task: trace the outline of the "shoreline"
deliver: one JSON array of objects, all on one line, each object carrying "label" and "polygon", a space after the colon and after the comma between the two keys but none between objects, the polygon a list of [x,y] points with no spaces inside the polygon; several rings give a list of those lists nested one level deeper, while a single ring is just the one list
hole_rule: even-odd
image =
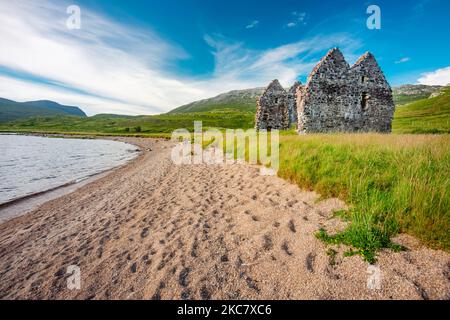
[{"label": "shoreline", "polygon": [[[134,161],[141,156],[143,152],[141,147],[136,144],[125,142],[126,143],[132,145],[138,149],[138,155],[122,164],[90,175],[76,181],[70,181],[62,185],[16,198],[0,204],[0,224],[1,224],[11,219],[24,215],[36,209],[47,202],[71,193],[88,184],[105,177],[113,171],[123,167],[129,165]],[[120,137],[108,136],[97,137],[88,135],[80,137],[59,134],[9,133],[5,133],[7,135],[20,135],[41,137],[67,139],[91,139],[117,141],[120,142]],[[4,134],[0,131],[0,135]]]},{"label": "shoreline", "polygon": [[[304,190],[278,177],[260,175],[257,167],[244,164],[226,165],[174,165],[170,158],[171,142],[154,139],[113,137],[140,146],[143,152],[128,165],[113,170],[104,177],[82,186],[73,192],[44,203],[38,209],[0,224],[0,299],[282,299],[450,299],[450,255],[442,251],[426,248],[409,236],[401,235],[395,241],[408,247],[409,251],[395,252],[386,249],[380,252],[377,265],[381,272],[381,288],[375,290],[367,287],[369,265],[358,256],[344,257],[345,246],[326,247],[314,234],[322,227],[328,230],[340,230],[346,223],[332,216],[334,211],[345,208],[345,203],[336,199],[320,199],[318,194]],[[82,283],[80,290],[68,290],[67,285],[67,268],[74,265],[80,268]],[[329,249],[333,249],[335,254],[329,255]]]}]

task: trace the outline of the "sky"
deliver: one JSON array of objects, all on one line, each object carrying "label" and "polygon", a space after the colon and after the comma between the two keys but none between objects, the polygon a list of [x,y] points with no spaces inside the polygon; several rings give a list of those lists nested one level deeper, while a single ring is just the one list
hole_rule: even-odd
[{"label": "sky", "polygon": [[[362,1],[257,0],[170,0],[96,0],[0,0],[0,97],[20,101],[49,99],[64,104],[80,106],[88,115],[103,113],[128,114],[156,114],[166,112],[178,106],[232,90],[266,86],[272,80],[277,78],[287,88],[297,80],[304,83],[315,64],[333,47],[340,47],[350,65],[368,50],[374,54],[391,85],[412,84],[445,85],[450,83],[450,20],[447,16],[450,11],[450,0],[416,0]],[[372,4],[380,9],[380,29],[369,29],[367,23],[374,11],[366,12]],[[79,17],[72,6],[79,8]]]}]

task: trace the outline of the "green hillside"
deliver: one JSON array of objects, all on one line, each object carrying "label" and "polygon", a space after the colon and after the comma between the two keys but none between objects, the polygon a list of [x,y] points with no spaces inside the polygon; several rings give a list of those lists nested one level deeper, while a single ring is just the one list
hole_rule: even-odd
[{"label": "green hillside", "polygon": [[26,102],[21,103],[6,99],[0,98],[0,122],[6,122],[39,116],[58,116],[69,115],[73,116],[86,117],[86,115],[79,107],[67,106],[61,105],[55,102],[46,100]]},{"label": "green hillside", "polygon": [[444,87],[441,94],[433,98],[422,99],[396,108],[393,124],[393,131],[396,133],[450,133],[450,87]]},{"label": "green hillside", "polygon": [[263,92],[265,88],[251,88],[253,89],[240,90],[236,90],[225,93],[212,98],[200,100],[177,108],[169,112],[169,114],[200,112],[205,112],[228,109],[231,109],[243,111],[250,111],[255,112],[257,99]]},{"label": "green hillside", "polygon": [[[210,98],[197,101],[191,103],[177,108],[169,112],[171,114],[178,113],[207,112],[226,109],[232,109],[244,111],[255,111],[257,98],[262,95],[264,88],[252,88],[254,89],[238,90],[232,91]],[[428,98],[442,89],[442,86],[412,85],[404,85],[393,88],[393,94],[395,105],[402,105],[422,99]]]},{"label": "green hillside", "polygon": [[28,119],[18,120],[13,122],[0,124],[0,131],[33,132],[78,133],[109,134],[132,135],[138,134],[141,135],[163,133],[169,134],[173,131],[180,128],[185,128],[193,131],[194,121],[203,121],[203,128],[213,127],[222,128],[249,128],[253,127],[254,119],[254,113],[231,110],[221,110],[223,111],[196,113],[174,114],[167,114],[151,116],[129,116],[107,115],[98,115],[87,118],[68,116],[37,117]]}]

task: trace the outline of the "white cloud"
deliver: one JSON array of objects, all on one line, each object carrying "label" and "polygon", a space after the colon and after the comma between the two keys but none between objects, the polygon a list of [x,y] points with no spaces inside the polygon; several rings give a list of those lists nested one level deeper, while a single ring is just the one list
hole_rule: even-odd
[{"label": "white cloud", "polygon": [[293,17],[294,20],[286,24],[286,27],[291,28],[295,27],[299,25],[307,25],[306,18],[307,20],[307,15],[305,12],[301,12],[295,11],[291,13]]},{"label": "white cloud", "polygon": [[[0,66],[22,74],[21,80],[11,76],[1,76],[0,96],[21,101],[41,99],[47,99],[82,107],[89,115],[100,113],[150,114],[163,112],[192,101],[213,96],[229,90],[267,85],[272,79],[278,78],[284,86],[291,85],[299,76],[308,74],[319,58],[318,55],[332,47],[339,46],[351,61],[360,44],[347,34],[321,36],[265,50],[255,50],[247,48],[244,43],[233,41],[217,35],[206,35],[205,40],[211,48],[215,61],[214,72],[209,76],[184,77],[168,71],[175,69],[176,60],[188,58],[188,54],[180,47],[161,38],[152,31],[122,25],[81,7],[82,30],[68,30],[65,25],[68,16],[65,11],[67,6],[60,1],[42,0],[38,2],[29,0],[19,0],[12,2],[0,1],[0,39],[1,43]],[[37,83],[30,78],[45,79],[48,84]]]},{"label": "white cloud", "polygon": [[418,80],[419,85],[420,84],[429,85],[446,85],[450,84],[450,67],[446,67],[446,68],[439,69],[432,72],[424,73],[421,76]]},{"label": "white cloud", "polygon": [[395,60],[395,64],[399,64],[403,63],[408,62],[411,60],[409,57],[404,57],[400,59],[396,61]]},{"label": "white cloud", "polygon": [[251,29],[257,27],[259,25],[259,21],[257,20],[252,21],[250,24],[249,23],[246,27],[246,29]]},{"label": "white cloud", "polygon": [[[70,30],[66,28],[65,21],[68,17],[65,11],[66,5],[60,2],[42,1],[20,1],[0,2],[0,20],[2,24],[0,31],[2,46],[0,53],[0,65],[21,72],[46,79],[70,87],[85,91],[90,94],[120,101],[129,106],[129,113],[135,114],[144,105],[150,114],[165,108],[170,108],[186,101],[182,97],[197,96],[198,91],[185,85],[182,79],[176,79],[163,70],[170,67],[175,60],[186,58],[187,54],[180,48],[163,40],[150,31],[122,26],[81,7],[82,30]],[[171,95],[171,91],[178,91],[181,95]],[[103,110],[95,110],[92,112],[103,112]]]},{"label": "white cloud", "polygon": [[220,36],[206,36],[205,39],[209,45],[213,48],[213,53],[215,57],[215,71],[213,77],[205,86],[210,86],[214,87],[218,85],[222,87],[222,92],[228,89],[233,89],[233,85],[236,89],[260,86],[266,86],[273,78],[278,78],[284,86],[290,86],[300,75],[305,76],[309,74],[314,66],[326,51],[335,46],[339,46],[349,60],[356,60],[353,51],[360,47],[360,43],[347,34],[336,34],[328,36],[320,36],[266,50],[259,51],[246,48],[243,43],[230,41]]}]

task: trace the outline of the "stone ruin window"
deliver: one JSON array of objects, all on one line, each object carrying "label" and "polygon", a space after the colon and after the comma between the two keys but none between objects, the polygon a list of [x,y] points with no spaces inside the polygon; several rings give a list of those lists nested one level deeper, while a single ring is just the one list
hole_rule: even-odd
[{"label": "stone ruin window", "polygon": [[368,81],[368,77],[364,76],[362,76],[362,80],[361,78],[362,83],[367,83]]},{"label": "stone ruin window", "polygon": [[278,104],[279,100],[279,98],[274,98],[274,103],[277,104]]},{"label": "stone ruin window", "polygon": [[364,92],[362,93],[361,102],[361,107],[362,111],[365,111],[367,107],[369,98],[370,98],[368,94]]}]

